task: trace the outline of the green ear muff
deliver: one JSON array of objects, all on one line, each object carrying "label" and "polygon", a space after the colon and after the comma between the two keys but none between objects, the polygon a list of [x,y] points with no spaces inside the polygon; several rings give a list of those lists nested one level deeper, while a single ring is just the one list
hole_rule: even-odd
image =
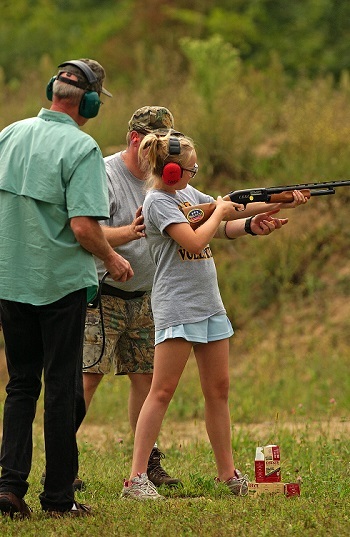
[{"label": "green ear muff", "polygon": [[[79,114],[83,117],[89,119],[97,116],[101,105],[100,97],[96,91],[86,91],[82,97],[79,107]],[[89,66],[83,62],[78,60],[71,60],[61,64],[57,67],[63,67],[67,65],[73,65],[79,68],[83,72],[87,79],[89,84],[97,83],[97,79],[95,74]],[[54,81],[59,77],[55,76],[49,80],[46,89],[46,95],[48,100],[52,101],[53,95],[53,87]],[[75,86],[80,87],[77,83],[74,83],[66,78],[62,77],[62,81]]]},{"label": "green ear muff", "polygon": [[[101,105],[102,104],[99,97],[98,93],[94,91],[87,91],[82,97],[79,107],[79,114],[83,117],[89,119],[97,116]],[[57,77],[55,76],[50,79],[50,80],[46,88],[46,95],[48,100],[52,102],[53,94],[53,84]]]},{"label": "green ear muff", "polygon": [[87,91],[83,96],[79,108],[79,113],[82,117],[87,118],[91,118],[96,117],[99,111],[101,104],[102,104],[99,97],[98,93],[93,91]]},{"label": "green ear muff", "polygon": [[55,76],[51,78],[47,85],[46,90],[46,95],[48,100],[51,101],[52,101],[53,91],[53,84],[57,77]]}]

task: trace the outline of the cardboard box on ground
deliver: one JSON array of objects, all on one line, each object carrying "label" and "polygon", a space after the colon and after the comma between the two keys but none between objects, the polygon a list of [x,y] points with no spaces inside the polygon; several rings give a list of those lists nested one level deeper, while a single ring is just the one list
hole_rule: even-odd
[{"label": "cardboard box on ground", "polygon": [[300,495],[300,488],[299,483],[285,483],[281,481],[281,473],[280,450],[278,445],[270,445],[266,446],[260,446],[256,448],[255,463],[255,482],[248,483],[248,494],[251,496],[258,496],[262,494],[282,494],[288,497]]}]

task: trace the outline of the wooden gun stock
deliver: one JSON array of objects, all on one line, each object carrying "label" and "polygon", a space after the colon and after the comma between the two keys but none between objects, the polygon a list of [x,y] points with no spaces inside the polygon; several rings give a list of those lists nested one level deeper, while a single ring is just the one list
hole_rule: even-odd
[{"label": "wooden gun stock", "polygon": [[181,210],[190,224],[193,229],[195,229],[201,225],[206,221],[207,221],[214,211],[216,207],[216,202],[207,203],[186,207],[181,208]]},{"label": "wooden gun stock", "polygon": [[[207,221],[214,211],[216,207],[216,201],[211,203],[207,203],[181,208],[182,211],[193,229],[195,229]],[[292,190],[279,193],[270,194],[266,200],[260,200],[268,203],[273,203],[292,202],[294,199]],[[224,196],[222,200],[240,203],[240,201],[234,198],[234,192],[233,192]],[[311,190],[301,190],[302,194],[307,198],[311,197]]]},{"label": "wooden gun stock", "polygon": [[[293,193],[292,191],[286,191],[281,193],[271,194],[267,203],[282,203],[291,202],[294,200]],[[304,196],[304,197],[309,199],[312,195],[310,190],[300,190],[300,191]]]}]

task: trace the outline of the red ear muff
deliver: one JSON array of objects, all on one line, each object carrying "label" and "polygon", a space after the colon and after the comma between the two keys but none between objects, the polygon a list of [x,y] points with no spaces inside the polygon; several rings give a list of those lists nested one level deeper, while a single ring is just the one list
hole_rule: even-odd
[{"label": "red ear muff", "polygon": [[167,164],[163,167],[162,178],[165,184],[169,185],[173,185],[177,183],[181,178],[183,173],[181,166],[176,163],[172,162]]}]

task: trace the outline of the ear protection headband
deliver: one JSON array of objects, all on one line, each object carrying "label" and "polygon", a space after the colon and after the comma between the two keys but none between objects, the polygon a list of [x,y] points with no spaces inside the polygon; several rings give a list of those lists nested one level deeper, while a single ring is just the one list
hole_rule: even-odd
[{"label": "ear protection headband", "polygon": [[[89,119],[97,116],[101,105],[101,101],[97,92],[87,90],[82,97],[79,107],[79,114],[83,117]],[[98,82],[95,74],[92,70],[86,63],[79,60],[71,60],[61,64],[57,67],[63,67],[67,65],[74,65],[87,77],[87,86],[92,84]],[[48,100],[52,101],[53,89],[53,84],[55,80],[60,80],[63,82],[85,90],[85,88],[80,86],[82,83],[73,80],[63,75],[61,71],[57,76],[52,77],[47,85],[46,94]]]},{"label": "ear protection headband", "polygon": [[[174,162],[170,162],[165,165],[162,172],[162,178],[165,184],[170,185],[170,186],[176,184],[181,178],[183,174],[183,170],[179,164]],[[180,154],[181,150],[180,141],[177,137],[170,137],[169,142],[168,151],[170,155]]]}]

